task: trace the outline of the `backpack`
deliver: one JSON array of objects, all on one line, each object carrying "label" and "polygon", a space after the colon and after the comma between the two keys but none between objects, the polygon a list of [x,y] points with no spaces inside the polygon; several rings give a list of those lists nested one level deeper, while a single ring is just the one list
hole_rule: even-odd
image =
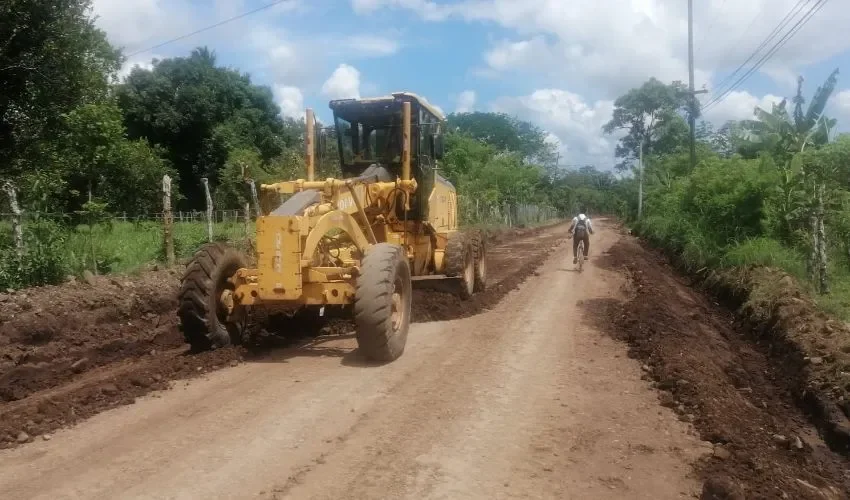
[{"label": "backpack", "polygon": [[576,229],[586,229],[586,224],[588,219],[586,216],[583,218],[580,216],[584,214],[580,214],[577,218],[576,227]]}]

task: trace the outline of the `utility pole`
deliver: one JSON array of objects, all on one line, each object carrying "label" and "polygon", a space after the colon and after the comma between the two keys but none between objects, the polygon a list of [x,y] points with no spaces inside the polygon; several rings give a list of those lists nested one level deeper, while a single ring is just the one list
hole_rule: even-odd
[{"label": "utility pole", "polygon": [[690,137],[690,167],[692,171],[695,167],[696,161],[695,138],[695,127],[696,97],[694,93],[694,66],[693,43],[693,0],[688,0],[688,29],[689,73],[689,86],[690,110],[689,115]]},{"label": "utility pole", "polygon": [[690,138],[690,167],[692,171],[696,165],[695,132],[695,126],[696,114],[698,110],[698,102],[696,98],[696,94],[706,93],[707,90],[695,91],[694,84],[694,61],[693,38],[693,0],[688,0],[688,49],[689,71],[689,116]]},{"label": "utility pole", "polygon": [[643,186],[643,139],[641,139],[639,150],[639,185],[638,208],[638,220],[641,220],[642,210]]}]

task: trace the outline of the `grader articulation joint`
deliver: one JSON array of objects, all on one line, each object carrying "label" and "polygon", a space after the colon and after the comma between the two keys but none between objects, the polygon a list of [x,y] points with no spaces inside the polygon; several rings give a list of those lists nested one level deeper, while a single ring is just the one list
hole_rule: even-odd
[{"label": "grader articulation joint", "polygon": [[307,109],[306,132],[306,178],[261,186],[262,210],[256,221],[256,265],[249,268],[248,259],[236,249],[218,242],[199,248],[186,270],[179,295],[179,316],[186,341],[196,349],[208,349],[241,342],[243,333],[258,319],[336,306],[354,316],[358,348],[368,360],[390,362],[404,352],[412,310],[412,281],[422,279],[449,281],[463,300],[486,287],[486,242],[480,233],[459,231],[457,197],[454,186],[436,171],[443,154],[441,130],[445,117],[416,94],[396,93],[382,98],[331,100],[342,179],[315,180],[313,111]]}]

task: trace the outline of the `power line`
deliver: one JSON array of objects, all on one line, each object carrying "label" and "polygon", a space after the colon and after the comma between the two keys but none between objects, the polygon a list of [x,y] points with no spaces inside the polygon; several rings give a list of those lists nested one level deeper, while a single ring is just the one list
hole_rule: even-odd
[{"label": "power line", "polygon": [[155,45],[129,54],[125,57],[129,58],[142,53],[157,49],[170,44],[209,30],[213,29],[256,13],[292,0],[276,0],[270,3],[227,19],[186,34],[177,37]]},{"label": "power line", "polygon": [[[789,11],[780,22],[768,35],[753,51],[747,59],[743,62],[729,75],[716,85],[716,89],[720,89],[733,79],[763,48],[767,46],[776,35],[790,22],[792,18],[796,16],[806,4],[812,0],[798,0],[797,4],[793,7]],[[758,15],[751,24],[758,18]]]},{"label": "power line", "polygon": [[828,0],[817,0],[817,2],[783,37],[772,47],[770,51],[766,54],[745,74],[740,77],[730,88],[707,103],[703,109],[705,110],[715,105],[723,100],[736,88],[747,79],[765,63],[795,35],[799,30],[803,28],[814,15],[825,5]]},{"label": "power line", "polygon": [[745,74],[740,77],[730,88],[707,103],[703,110],[706,110],[722,101],[736,88],[747,79],[756,71],[792,38],[799,30],[803,28],[814,15],[821,10],[828,0],[817,0],[816,4],[799,21],[774,45],[770,51],[766,54]]}]

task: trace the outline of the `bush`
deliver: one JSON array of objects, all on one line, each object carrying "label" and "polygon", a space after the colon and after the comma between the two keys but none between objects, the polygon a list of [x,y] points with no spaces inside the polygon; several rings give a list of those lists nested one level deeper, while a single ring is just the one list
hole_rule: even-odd
[{"label": "bush", "polygon": [[805,279],[805,266],[803,257],[777,240],[765,237],[750,238],[730,247],[726,252],[721,262],[722,267],[736,267],[765,266],[779,268],[801,279]]},{"label": "bush", "polygon": [[66,266],[63,256],[63,246],[65,241],[60,225],[44,220],[28,224],[25,236],[25,252],[20,256],[14,247],[6,247],[0,250],[0,289],[12,288],[17,289],[25,287],[61,283],[66,275]]}]

